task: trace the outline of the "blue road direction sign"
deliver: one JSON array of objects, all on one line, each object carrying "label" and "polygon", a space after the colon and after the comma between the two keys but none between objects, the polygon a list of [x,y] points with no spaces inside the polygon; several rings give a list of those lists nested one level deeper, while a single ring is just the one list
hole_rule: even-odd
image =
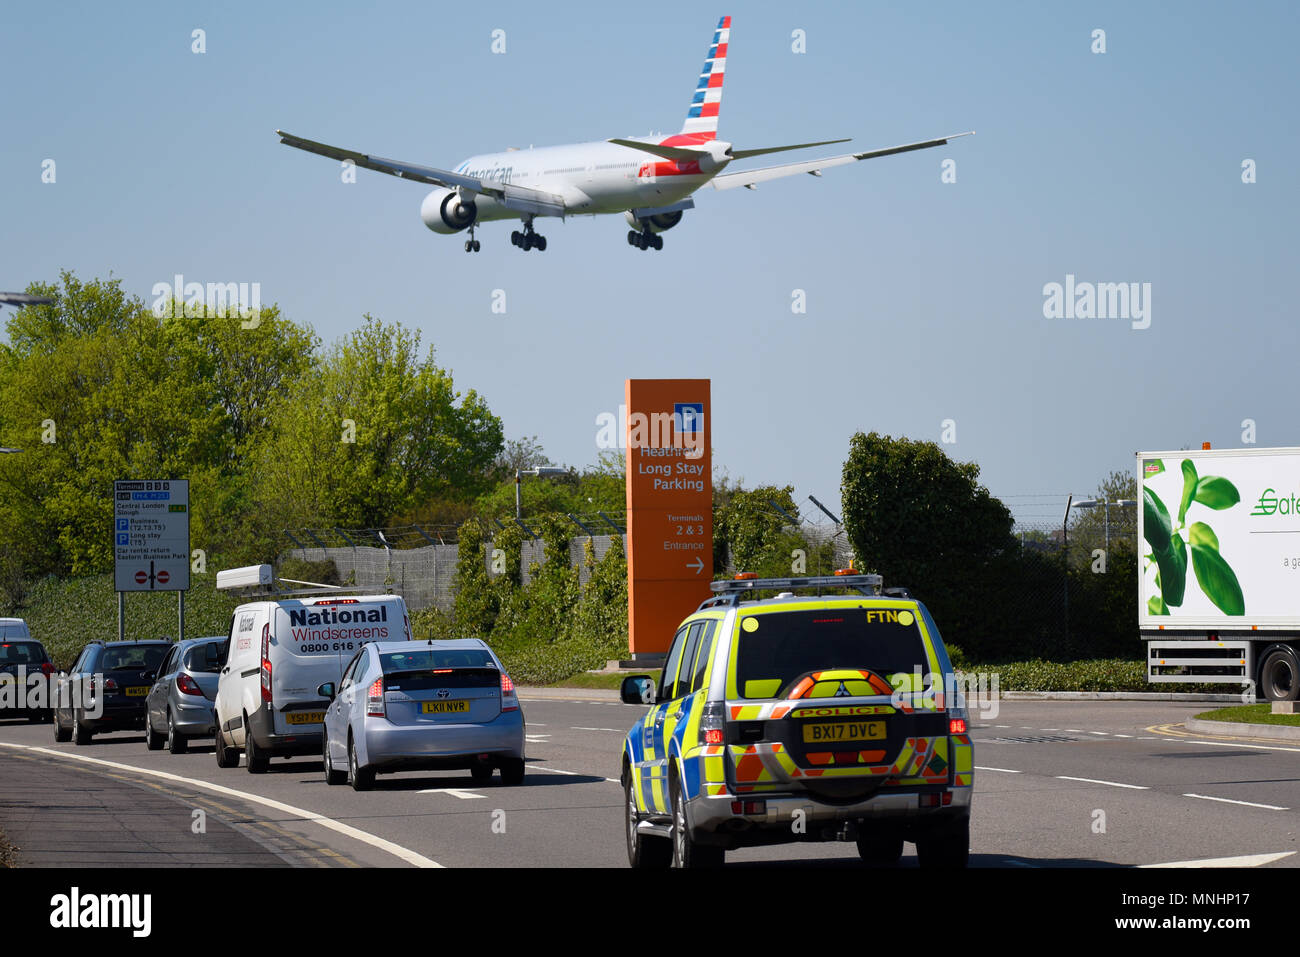
[{"label": "blue road direction sign", "polygon": [[115,588],[117,592],[140,591],[184,591],[190,588],[189,505],[188,480],[157,480],[153,481],[114,481],[114,514],[113,535],[115,559]]}]

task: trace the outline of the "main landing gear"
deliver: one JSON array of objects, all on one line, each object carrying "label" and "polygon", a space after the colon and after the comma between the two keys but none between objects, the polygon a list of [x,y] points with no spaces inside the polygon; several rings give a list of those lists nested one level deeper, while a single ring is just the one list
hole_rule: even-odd
[{"label": "main landing gear", "polygon": [[469,239],[466,240],[464,247],[466,252],[476,252],[480,251],[481,245],[479,241],[474,238],[475,225],[469,226]]},{"label": "main landing gear", "polygon": [[647,228],[639,233],[635,230],[629,230],[627,237],[629,245],[635,246],[643,251],[649,248],[662,251],[663,245],[663,237],[653,233]]},{"label": "main landing gear", "polygon": [[512,244],[526,251],[536,248],[540,251],[545,251],[547,246],[546,238],[534,231],[531,221],[526,221],[524,231],[513,231],[511,237]]}]

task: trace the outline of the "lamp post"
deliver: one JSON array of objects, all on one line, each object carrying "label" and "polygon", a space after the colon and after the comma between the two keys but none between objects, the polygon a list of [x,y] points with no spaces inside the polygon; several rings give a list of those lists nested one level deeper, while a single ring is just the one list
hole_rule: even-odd
[{"label": "lamp post", "polygon": [[1101,505],[1104,510],[1104,530],[1105,550],[1109,554],[1109,508],[1112,504],[1118,507],[1137,505],[1135,500],[1120,499],[1115,501],[1105,500],[1083,500],[1073,503],[1073,508],[1093,508]]},{"label": "lamp post", "polygon": [[567,474],[565,469],[556,467],[539,467],[527,469],[516,469],[515,484],[516,512],[516,520],[521,519],[521,497],[520,492],[522,475],[540,476],[550,476]]}]

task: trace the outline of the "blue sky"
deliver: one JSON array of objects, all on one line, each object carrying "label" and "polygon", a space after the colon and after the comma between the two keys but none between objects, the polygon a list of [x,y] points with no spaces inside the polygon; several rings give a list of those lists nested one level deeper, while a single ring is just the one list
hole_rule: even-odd
[{"label": "blue sky", "polygon": [[[1293,4],[796,4],[767,2],[705,11],[696,4],[623,5],[234,3],[6,4],[0,17],[5,148],[0,153],[0,288],[17,289],[69,267],[84,278],[115,276],[142,298],[178,272],[191,281],[260,282],[262,297],[332,341],[370,314],[419,329],[461,388],[479,389],[512,437],[537,434],[552,458],[578,466],[596,461],[596,415],[617,410],[626,377],[711,377],[715,463],[749,484],[776,482],[834,504],[850,435],[859,429],[940,441],[944,419],[956,422],[949,455],[981,465],[983,481],[1028,521],[1059,519],[1066,493],[1089,494],[1110,470],[1132,470],[1134,450],[1241,445],[1243,419],[1255,419],[1259,445],[1300,445],[1294,414],[1296,190],[1298,8]],[[366,171],[342,185],[336,163],[280,146],[273,130],[448,169],[472,153],[680,129],[717,16],[734,17],[719,135],[742,148],[847,136],[859,150],[977,129],[951,145],[724,193],[704,190],[659,253],[630,248],[616,216],[545,223],[548,251],[524,253],[509,244],[507,222],[481,229],[482,253],[465,255],[460,238],[430,234],[417,215],[425,187]],[[1151,283],[1151,327],[1136,331],[1124,320],[1043,318],[1043,287],[1070,274],[1080,281]],[[56,160],[57,183],[41,183],[41,162]],[[192,30],[206,30],[206,53],[191,53]],[[1092,30],[1105,29],[1106,53],[1091,53]],[[940,182],[943,160],[956,160],[956,183]],[[1257,183],[1241,183],[1243,160],[1256,161]],[[807,313],[790,310],[795,289],[806,293]],[[792,52],[792,31],[805,31],[806,53]],[[505,291],[506,314],[492,313],[494,290]],[[505,31],[506,53],[490,52],[496,29]]]}]

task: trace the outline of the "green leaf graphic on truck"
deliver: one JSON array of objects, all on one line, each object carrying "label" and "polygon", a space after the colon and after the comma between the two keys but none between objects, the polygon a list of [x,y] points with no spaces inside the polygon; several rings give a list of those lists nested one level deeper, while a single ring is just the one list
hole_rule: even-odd
[{"label": "green leaf graphic on truck", "polygon": [[1209,525],[1197,521],[1185,526],[1187,512],[1197,504],[1219,512],[1240,503],[1240,495],[1231,481],[1219,476],[1198,476],[1195,465],[1189,458],[1181,462],[1183,488],[1175,521],[1165,504],[1153,490],[1143,487],[1143,518],[1144,538],[1152,550],[1145,558],[1157,565],[1156,584],[1159,594],[1148,599],[1148,612],[1153,615],[1170,615],[1169,608],[1182,606],[1185,595],[1189,557],[1199,587],[1209,600],[1227,615],[1245,615],[1244,597],[1236,575],[1220,553],[1218,538]]}]

